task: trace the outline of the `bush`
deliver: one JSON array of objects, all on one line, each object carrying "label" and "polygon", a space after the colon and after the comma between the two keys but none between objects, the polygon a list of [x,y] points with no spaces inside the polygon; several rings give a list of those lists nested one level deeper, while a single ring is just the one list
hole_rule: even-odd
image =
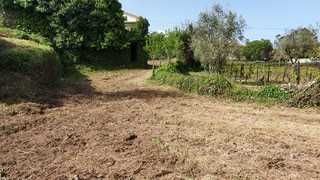
[{"label": "bush", "polygon": [[121,47],[127,43],[125,24],[125,21],[119,0],[73,0],[57,1],[37,0],[21,0],[17,1],[11,0],[0,0],[0,9],[5,16],[5,21],[9,21],[12,27],[18,28],[27,32],[38,33],[47,38],[48,38],[56,49],[76,49],[80,51],[84,49],[92,49],[96,50]]},{"label": "bush", "polygon": [[251,89],[244,87],[238,86],[234,87],[230,95],[231,98],[236,101],[249,101],[263,103],[268,104],[279,103],[283,103],[287,102],[290,98],[291,94],[281,89],[280,87],[270,85],[272,86],[266,86],[262,88],[257,90]]},{"label": "bush", "polygon": [[167,84],[168,85],[173,86],[185,92],[192,93],[197,93],[201,95],[215,96],[219,95],[223,95],[227,93],[231,90],[232,86],[230,82],[225,78],[219,75],[214,75],[206,77],[204,76],[191,76],[187,74],[181,74],[181,70],[179,64],[169,64],[163,66],[156,70],[152,77],[153,80],[156,80],[163,84]]},{"label": "bush", "polygon": [[266,86],[258,93],[258,97],[262,98],[266,98],[277,99],[281,101],[288,100],[289,98],[289,93],[283,90],[279,87],[278,86],[270,85],[271,86]]},{"label": "bush", "polygon": [[33,79],[45,84],[51,84],[56,82],[59,78],[61,74],[61,65],[59,60],[53,49],[45,45],[43,45],[30,41],[11,38],[0,38],[0,68],[7,71],[20,73],[29,76]]},{"label": "bush", "polygon": [[171,63],[163,65],[156,70],[156,72],[161,72],[174,73],[178,73],[187,74],[188,71],[184,64],[180,62],[176,62],[178,63]]}]

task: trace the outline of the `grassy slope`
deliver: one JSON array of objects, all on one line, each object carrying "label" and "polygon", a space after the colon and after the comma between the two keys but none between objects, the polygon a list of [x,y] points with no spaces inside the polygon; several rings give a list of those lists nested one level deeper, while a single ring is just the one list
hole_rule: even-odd
[{"label": "grassy slope", "polygon": [[61,66],[57,56],[53,49],[48,45],[40,43],[36,40],[31,40],[21,39],[20,35],[22,32],[6,28],[0,28],[0,78],[1,76],[0,83],[1,83],[0,90],[0,102],[13,102],[23,100],[28,100],[36,98],[39,94],[44,84],[45,85],[51,85],[60,79],[61,71]]}]

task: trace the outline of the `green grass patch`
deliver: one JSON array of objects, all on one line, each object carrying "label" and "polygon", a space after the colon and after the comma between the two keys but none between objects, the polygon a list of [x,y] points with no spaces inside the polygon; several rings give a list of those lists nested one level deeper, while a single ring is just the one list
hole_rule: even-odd
[{"label": "green grass patch", "polygon": [[229,97],[233,100],[238,101],[257,102],[255,103],[272,104],[287,103],[290,99],[292,95],[288,92],[284,90],[277,86],[272,85],[264,86],[257,88],[254,89],[241,86],[237,85],[239,86],[234,86],[234,87],[229,95]]},{"label": "green grass patch", "polygon": [[37,34],[28,33],[26,32],[15,29],[8,28],[6,27],[0,26],[0,37],[5,37],[10,38],[21,39],[31,41],[42,44],[46,45],[50,45],[49,41],[45,38]]},{"label": "green grass patch", "polygon": [[6,71],[20,73],[28,76],[33,79],[46,84],[52,84],[57,81],[60,77],[62,68],[59,60],[54,50],[50,47],[33,41],[11,38],[0,37],[0,68]]}]

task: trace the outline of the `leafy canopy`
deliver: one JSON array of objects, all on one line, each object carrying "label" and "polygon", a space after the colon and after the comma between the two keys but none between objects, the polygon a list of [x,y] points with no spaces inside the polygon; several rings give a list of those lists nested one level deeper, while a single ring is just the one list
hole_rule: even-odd
[{"label": "leafy canopy", "polygon": [[109,48],[120,48],[126,44],[126,33],[123,12],[121,9],[121,5],[118,0],[0,0],[1,8],[8,24],[15,26],[23,30],[31,32],[39,33],[49,39],[54,47],[58,49],[69,49],[73,50],[90,49],[99,50]]},{"label": "leafy canopy", "polygon": [[227,57],[231,54],[233,48],[235,43],[243,38],[243,33],[245,25],[245,21],[235,13],[231,11],[224,10],[221,5],[214,5],[211,11],[201,13],[200,17],[194,27],[192,38],[192,45],[196,58],[200,61],[203,66],[208,67],[210,71],[222,73],[225,65]]},{"label": "leafy canopy", "polygon": [[301,58],[310,58],[314,56],[315,51],[318,46],[318,39],[317,35],[316,30],[315,30],[311,28],[298,28],[290,31],[286,34],[281,36],[281,35],[277,36],[277,42],[276,44],[278,48],[284,55],[288,57],[292,64],[297,63],[298,59]]},{"label": "leafy canopy", "polygon": [[273,48],[273,46],[270,40],[265,40],[261,39],[263,40],[258,40],[249,42],[243,47],[242,52],[246,59],[250,61],[255,61],[264,60],[266,61],[271,59]]}]

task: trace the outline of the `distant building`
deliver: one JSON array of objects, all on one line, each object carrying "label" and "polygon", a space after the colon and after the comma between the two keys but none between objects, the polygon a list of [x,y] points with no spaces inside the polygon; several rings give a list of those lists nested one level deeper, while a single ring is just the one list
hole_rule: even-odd
[{"label": "distant building", "polygon": [[126,19],[126,23],[125,21],[126,27],[128,30],[132,29],[133,26],[138,22],[140,17],[131,13],[125,12],[124,11],[124,16]]},{"label": "distant building", "polygon": [[139,20],[139,16],[132,14],[133,13],[124,12],[124,16],[125,16],[127,20],[126,19],[126,23],[135,23]]}]

